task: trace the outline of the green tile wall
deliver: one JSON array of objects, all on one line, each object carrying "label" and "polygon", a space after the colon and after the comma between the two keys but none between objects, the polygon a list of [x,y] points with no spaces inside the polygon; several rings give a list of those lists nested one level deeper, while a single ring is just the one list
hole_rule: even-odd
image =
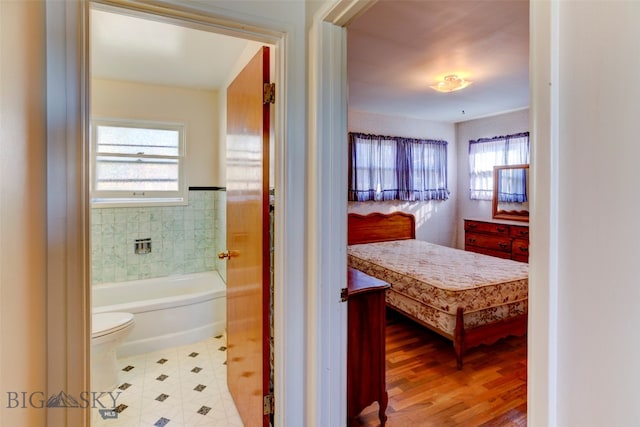
[{"label": "green tile wall", "polygon": [[[91,210],[91,228],[92,284],[114,282],[214,270],[218,270],[226,281],[226,267],[217,258],[217,254],[226,244],[225,224],[226,220],[226,195],[224,191],[208,190],[206,191],[189,191],[189,206],[153,207],[96,208]],[[134,254],[134,241],[141,238],[152,238],[152,251],[148,254]]]}]

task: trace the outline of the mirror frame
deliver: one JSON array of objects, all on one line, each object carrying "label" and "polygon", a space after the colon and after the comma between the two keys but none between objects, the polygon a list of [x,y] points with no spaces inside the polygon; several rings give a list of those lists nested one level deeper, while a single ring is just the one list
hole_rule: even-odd
[{"label": "mirror frame", "polygon": [[529,164],[519,164],[521,165],[516,165],[494,166],[493,177],[493,198],[492,215],[494,219],[502,219],[529,222],[529,210],[524,211],[506,210],[498,210],[498,176],[500,170],[509,169],[529,169]]}]

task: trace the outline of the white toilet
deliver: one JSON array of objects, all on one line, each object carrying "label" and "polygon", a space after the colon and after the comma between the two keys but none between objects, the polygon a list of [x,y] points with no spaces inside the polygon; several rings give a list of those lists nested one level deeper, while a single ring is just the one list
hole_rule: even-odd
[{"label": "white toilet", "polygon": [[120,312],[109,312],[105,313],[96,313],[92,315],[91,363],[91,391],[100,392],[107,392],[115,389],[119,383],[118,377],[119,369],[116,358],[116,352],[117,348],[123,340],[130,332],[134,323],[134,315],[130,313]]}]

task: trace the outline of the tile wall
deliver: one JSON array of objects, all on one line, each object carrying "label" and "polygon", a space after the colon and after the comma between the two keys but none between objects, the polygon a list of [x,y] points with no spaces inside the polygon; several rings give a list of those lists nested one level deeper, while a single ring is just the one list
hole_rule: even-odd
[{"label": "tile wall", "polygon": [[[214,270],[219,270],[222,276],[226,281],[226,269],[224,263],[218,260],[217,255],[226,245],[226,194],[224,190],[189,190],[189,202],[188,206],[95,208],[91,209],[91,232],[92,284],[114,282]],[[151,238],[151,252],[146,254],[134,254],[135,239]]]}]

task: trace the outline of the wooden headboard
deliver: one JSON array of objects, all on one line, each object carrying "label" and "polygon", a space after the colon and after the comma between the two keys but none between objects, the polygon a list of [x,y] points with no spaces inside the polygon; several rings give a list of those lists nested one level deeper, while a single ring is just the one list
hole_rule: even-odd
[{"label": "wooden headboard", "polygon": [[367,215],[363,215],[352,213],[348,214],[348,244],[370,243],[396,240],[415,239],[415,217],[411,214],[400,212],[394,212],[389,214],[377,213],[372,213]]}]

